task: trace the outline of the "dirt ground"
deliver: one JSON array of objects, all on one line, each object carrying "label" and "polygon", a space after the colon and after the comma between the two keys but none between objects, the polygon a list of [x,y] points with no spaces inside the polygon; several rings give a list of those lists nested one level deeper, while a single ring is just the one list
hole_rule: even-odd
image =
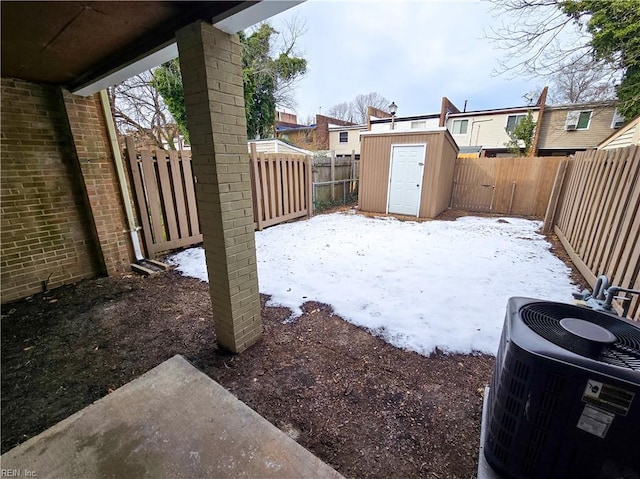
[{"label": "dirt ground", "polygon": [[495,358],[485,355],[445,355],[438,352],[428,358],[396,348],[335,316],[329,306],[310,302],[304,306],[305,314],[293,323],[284,321],[289,311],[279,308],[262,306],[264,333],[262,340],[241,355],[233,355],[217,349],[207,284],[169,272],[149,278],[134,276],[89,280],[3,306],[1,364],[2,453],[39,433],[176,354],[180,354],[294,439],[349,478],[407,477],[444,478],[473,478],[476,474],[483,388],[489,380]]}]

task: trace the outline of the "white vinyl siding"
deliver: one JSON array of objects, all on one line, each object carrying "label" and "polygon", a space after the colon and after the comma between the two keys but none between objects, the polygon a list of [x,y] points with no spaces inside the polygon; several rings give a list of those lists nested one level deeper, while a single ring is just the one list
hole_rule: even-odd
[{"label": "white vinyl siding", "polygon": [[[399,131],[409,131],[413,130],[437,128],[439,125],[439,117],[437,118],[428,118],[415,120],[405,119],[407,120],[400,119],[396,119],[394,123],[394,130]],[[379,132],[391,130],[391,121],[381,123],[371,123],[371,131]]]},{"label": "white vinyl siding", "polygon": [[[505,145],[510,139],[506,131],[506,126],[508,122],[508,117],[514,115],[526,115],[526,112],[521,111],[515,111],[497,112],[493,114],[475,114],[467,111],[464,115],[450,116],[447,120],[446,126],[456,139],[456,143],[460,146],[481,146],[485,149],[506,149]],[[466,121],[466,126],[465,133],[456,133],[458,126],[453,122]],[[538,122],[538,110],[532,110],[532,120]]]}]

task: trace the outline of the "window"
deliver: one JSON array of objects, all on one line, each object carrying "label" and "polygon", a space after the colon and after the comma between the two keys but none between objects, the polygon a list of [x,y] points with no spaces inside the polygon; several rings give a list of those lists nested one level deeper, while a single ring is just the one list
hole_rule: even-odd
[{"label": "window", "polygon": [[411,129],[422,129],[426,128],[426,121],[412,121],[411,124]]},{"label": "window", "polygon": [[342,143],[347,143],[348,141],[348,132],[346,131],[342,132],[339,132],[339,142]]},{"label": "window", "polygon": [[624,125],[625,120],[624,116],[623,116],[619,113],[617,109],[614,111],[613,120],[612,118],[611,128],[615,129],[619,128]]},{"label": "window", "polygon": [[524,114],[520,114],[516,115],[509,115],[507,119],[506,130],[508,133],[512,132],[517,124],[524,119],[528,115]]},{"label": "window", "polygon": [[453,123],[452,133],[455,134],[465,134],[467,133],[468,121],[467,119],[463,120],[454,120]]},{"label": "window", "polygon": [[587,110],[581,111],[578,110],[574,111],[569,111],[566,118],[565,123],[565,130],[585,130],[589,129],[590,122],[592,114],[592,110]]}]

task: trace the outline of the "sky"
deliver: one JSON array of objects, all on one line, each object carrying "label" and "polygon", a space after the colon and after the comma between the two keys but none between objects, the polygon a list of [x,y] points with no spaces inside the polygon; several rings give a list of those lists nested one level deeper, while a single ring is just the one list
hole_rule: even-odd
[{"label": "sky", "polygon": [[[259,291],[272,296],[268,304],[290,307],[292,320],[301,314],[301,305],[310,300],[331,305],[340,317],[377,335],[394,346],[428,355],[437,348],[450,353],[496,353],[504,320],[507,300],[514,295],[567,303],[573,302],[572,293],[578,289],[571,281],[569,268],[551,253],[549,243],[538,232],[543,223],[519,218],[490,218],[466,217],[451,221],[410,222],[387,218],[371,218],[355,214],[335,213],[315,216],[310,219],[271,227],[256,233],[256,245]],[[168,259],[183,274],[207,281],[207,273],[203,249],[199,247],[181,251]]]},{"label": "sky", "polygon": [[446,96],[461,109],[468,99],[467,109],[474,110],[526,105],[523,95],[544,84],[541,80],[514,79],[492,75],[492,70],[497,67],[497,61],[504,53],[484,37],[484,31],[497,22],[490,11],[491,5],[485,2],[469,1],[375,1],[371,0],[351,1],[309,0],[274,17],[270,21],[277,31],[295,16],[306,22],[306,32],[299,40],[300,51],[308,61],[308,72],[298,85],[296,92],[298,118],[325,112],[336,103],[352,100],[357,94],[376,92],[398,105],[398,117],[440,112],[441,97]]}]

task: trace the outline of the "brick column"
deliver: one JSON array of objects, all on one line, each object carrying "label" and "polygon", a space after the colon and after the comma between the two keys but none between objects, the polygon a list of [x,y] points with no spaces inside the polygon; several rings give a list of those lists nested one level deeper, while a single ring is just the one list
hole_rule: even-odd
[{"label": "brick column", "polygon": [[72,144],[82,177],[86,199],[91,211],[92,221],[106,273],[111,275],[124,273],[130,271],[130,264],[135,259],[129,235],[122,196],[118,186],[118,179],[107,133],[107,129],[98,94],[88,97],[80,97],[62,89],[62,94],[68,119]]},{"label": "brick column", "polygon": [[190,133],[193,169],[197,180],[196,195],[207,263],[216,334],[220,346],[237,353],[246,349],[260,338],[262,331],[258,288],[252,198],[247,143],[240,42],[236,35],[229,35],[204,22],[197,22],[177,31],[177,38],[184,89],[188,128]]}]

